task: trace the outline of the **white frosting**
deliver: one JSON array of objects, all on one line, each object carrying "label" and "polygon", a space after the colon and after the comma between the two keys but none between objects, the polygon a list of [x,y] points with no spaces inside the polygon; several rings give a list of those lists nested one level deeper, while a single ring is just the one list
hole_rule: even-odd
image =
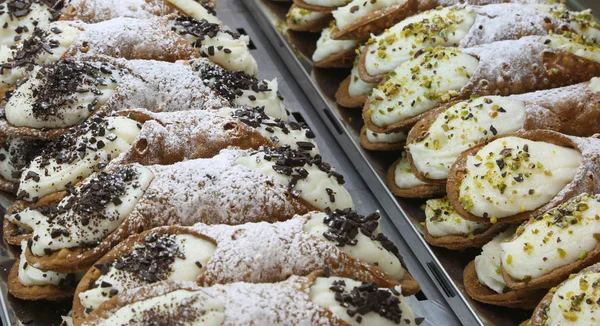
[{"label": "white frosting", "polygon": [[357,64],[355,63],[351,71],[351,77],[348,89],[348,92],[351,97],[355,97],[368,94],[376,85],[377,87],[377,83],[367,83],[363,81],[360,77]]},{"label": "white frosting", "polygon": [[[126,182],[125,187],[125,193],[119,197],[121,202],[118,206],[113,202],[107,203],[101,212],[106,218],[95,218],[91,214],[92,221],[86,225],[82,225],[82,216],[70,210],[64,212],[53,218],[47,217],[28,208],[17,214],[13,214],[6,217],[12,222],[20,219],[20,223],[27,225],[33,229],[31,252],[35,255],[42,256],[46,254],[44,249],[55,251],[65,248],[71,248],[102,240],[119,226],[124,219],[128,217],[147,188],[153,178],[153,174],[147,168],[139,166],[135,168],[138,176],[134,182]],[[65,207],[74,195],[68,195],[59,202],[58,207]],[[66,230],[69,236],[61,235],[52,237],[54,229]],[[88,178],[84,184],[94,180],[96,178]]]},{"label": "white frosting", "polygon": [[354,40],[333,40],[331,37],[332,26],[323,29],[322,33],[316,44],[316,49],[312,56],[312,60],[315,62],[321,61],[335,54],[355,48],[358,44],[358,41]]},{"label": "white frosting", "polygon": [[401,64],[413,58],[416,53],[430,47],[440,46],[457,47],[475,22],[476,14],[472,7],[458,9],[454,7],[441,7],[431,10],[408,18],[368,41],[369,47],[365,59],[365,67],[368,73],[373,76],[380,75],[393,70]]},{"label": "white frosting", "polygon": [[466,85],[478,67],[479,63],[478,59],[457,49],[447,48],[440,48],[431,52],[427,52],[416,59],[411,60],[402,64],[386,77],[385,81],[376,87],[369,96],[371,119],[374,124],[383,128],[408,118],[416,116],[433,108],[441,101],[449,100],[457,92]]},{"label": "white frosting", "polygon": [[[185,257],[184,259],[176,256],[167,278],[160,281],[185,281],[194,282],[206,268],[206,266],[217,247],[212,243],[203,239],[187,234],[179,234],[175,236],[175,242],[178,246],[180,251]],[[111,290],[115,290],[119,293],[126,289],[130,289],[144,285],[145,282],[139,279],[136,274],[129,271],[116,269],[113,263],[106,274],[102,275],[94,282],[98,287],[82,292],[78,295],[82,305],[86,309],[95,309],[101,304],[109,299]],[[103,282],[111,285],[100,286]],[[201,268],[196,265],[196,261],[201,264]]]},{"label": "white frosting", "polygon": [[589,195],[584,195],[562,205],[557,209],[553,209],[539,218],[533,218],[519,230],[519,236],[509,242],[502,244],[502,256],[503,268],[514,278],[520,280],[539,277],[544,275],[559,267],[567,265],[585,257],[587,253],[593,250],[600,241],[600,197],[597,199]]},{"label": "white frosting", "polygon": [[545,312],[546,318],[544,325],[552,326],[579,325],[598,325],[600,322],[600,307],[597,302],[600,300],[600,273],[596,272],[579,273],[568,280],[556,290],[552,296],[552,300],[549,306]]},{"label": "white frosting", "polygon": [[[223,325],[225,318],[224,305],[221,301],[210,296],[202,291],[195,291],[177,290],[163,295],[132,303],[122,307],[96,325],[121,325],[150,324],[153,320],[152,315],[157,315],[171,322],[178,320],[185,320],[185,325],[194,326],[218,326]],[[191,312],[195,312],[193,316],[186,314],[178,314],[178,308],[184,307]]]},{"label": "white frosting", "polygon": [[475,257],[475,270],[480,283],[498,293],[504,293],[506,285],[501,273],[501,244],[511,238],[516,230],[516,226],[514,226],[495,237],[490,242],[483,246],[481,254]]},{"label": "white frosting", "polygon": [[[365,314],[361,314],[362,319],[360,323],[356,319],[357,315],[351,316],[346,311],[353,310],[352,306],[342,306],[340,302],[335,299],[336,292],[330,289],[336,281],[345,283],[344,292],[351,292],[353,288],[360,287],[362,283],[360,282],[345,278],[335,277],[324,278],[318,276],[310,288],[310,300],[317,305],[332,312],[334,316],[338,317],[350,325],[354,326],[365,325],[379,325],[383,326],[402,325],[413,325],[415,322],[415,317],[411,309],[401,295],[392,294],[400,299],[399,307],[402,312],[402,318],[399,324],[383,317],[378,313],[371,311]],[[400,288],[396,288],[396,292],[400,292]]]},{"label": "white frosting", "polygon": [[313,11],[298,7],[294,6],[287,12],[287,17],[290,18],[295,25],[303,25],[308,23],[322,18],[329,14],[326,12],[321,12]]},{"label": "white frosting", "polygon": [[18,274],[18,279],[21,284],[25,286],[34,286],[53,285],[58,286],[61,281],[67,278],[68,274],[64,273],[59,273],[51,271],[45,271],[38,269],[31,265],[27,263],[26,259],[25,254],[27,247],[27,241],[21,241],[21,251]]},{"label": "white frosting", "polygon": [[488,225],[467,220],[461,216],[454,210],[447,197],[427,200],[425,208],[425,222],[428,233],[434,237],[441,237],[451,235],[459,235],[472,237],[474,232],[478,230],[485,230]]},{"label": "white frosting", "polygon": [[[105,136],[93,136],[92,130],[77,139],[77,144],[87,144],[89,139],[93,137],[97,140],[96,144],[101,140],[105,145],[102,149],[95,149],[86,147],[85,156],[76,158],[72,163],[64,162],[59,163],[55,158],[38,157],[32,161],[28,168],[25,169],[21,177],[19,188],[19,192],[24,191],[28,194],[24,199],[31,199],[59,191],[64,190],[66,185],[70,183],[73,185],[84,179],[98,169],[98,163],[107,163],[129,149],[135,140],[140,130],[136,121],[123,117],[107,117],[108,127]],[[39,176],[39,181],[35,181],[34,179],[27,176],[28,172],[33,172]],[[116,136],[114,140],[108,140]]]},{"label": "white frosting", "polygon": [[582,156],[577,150],[563,147],[543,142],[537,142],[515,137],[506,137],[495,140],[481,148],[476,155],[472,155],[467,158],[466,165],[467,172],[460,186],[459,193],[461,205],[472,214],[481,217],[487,216],[493,221],[497,218],[501,218],[514,215],[524,211],[533,210],[547,203],[553,198],[568,184],[572,181],[582,161]]},{"label": "white frosting", "polygon": [[337,7],[345,5],[349,1],[347,0],[304,0],[304,2],[310,5],[320,6],[327,7]]},{"label": "white frosting", "polygon": [[[440,114],[431,125],[424,137],[416,140],[412,143],[407,145],[411,153],[412,158],[418,170],[430,179],[447,179],[451,167],[462,152],[496,135],[504,135],[516,132],[523,127],[525,119],[525,107],[523,102],[504,97],[492,96],[487,96],[472,100],[460,102],[450,107]],[[495,134],[490,131],[490,125],[496,129]]]},{"label": "white frosting", "polygon": [[395,175],[394,179],[397,186],[402,189],[408,189],[426,184],[415,176],[413,173],[405,152],[403,152],[402,157],[400,161],[396,166],[394,174]]},{"label": "white frosting", "polygon": [[[379,242],[371,239],[360,232],[356,235],[357,245],[350,245],[338,246],[338,248],[350,256],[364,262],[378,266],[385,272],[392,276],[397,280],[401,280],[404,276],[405,271],[401,264],[400,260],[393,254],[382,246]],[[320,212],[314,213],[304,226],[303,230],[308,233],[325,241],[329,241],[323,234],[328,231],[328,227],[323,221],[328,215]],[[372,235],[380,234],[379,226]]]},{"label": "white frosting", "polygon": [[338,8],[333,12],[333,16],[336,22],[338,29],[341,30],[348,25],[359,20],[369,13],[382,9],[385,9],[394,6],[400,5],[406,2],[406,0],[353,0],[343,6]]},{"label": "white frosting", "polygon": [[[31,11],[26,16],[18,18],[8,14],[6,8],[2,9],[3,13],[0,16],[0,45],[5,45],[10,46],[16,43],[15,37],[18,36],[22,39],[29,37],[34,30],[35,26],[42,26],[48,23],[52,16],[47,6],[36,3],[32,3],[30,9]],[[22,30],[21,34],[16,32],[16,31],[20,26]],[[3,3],[4,7],[8,4]]]},{"label": "white frosting", "polygon": [[544,44],[548,44],[549,46],[563,50],[574,54],[590,60],[600,62],[600,45],[592,41],[586,40],[576,34],[569,34],[559,35],[553,34],[542,38]]},{"label": "white frosting", "polygon": [[[351,196],[348,192],[333,176],[329,176],[314,165],[306,165],[302,167],[308,172],[308,176],[304,179],[299,179],[294,189],[299,192],[299,197],[318,209],[323,210],[328,207],[332,209],[338,209],[353,208],[354,206]],[[276,159],[269,161],[264,159],[265,153],[259,152],[253,155],[242,156],[235,160],[234,165],[242,165],[262,174],[273,178],[279,183],[283,185],[288,185],[292,177],[277,172],[273,169]],[[333,203],[327,193],[326,189],[331,189],[335,199]]]},{"label": "white frosting", "polygon": [[596,93],[600,92],[600,78],[596,77],[595,77],[591,79],[588,86],[588,89],[593,92]]},{"label": "white frosting", "polygon": [[[69,102],[57,109],[58,115],[45,115],[38,118],[33,110],[33,106],[36,100],[34,94],[34,90],[45,86],[41,84],[48,81],[43,78],[31,77],[15,91],[6,104],[5,109],[6,118],[8,122],[17,127],[46,128],[62,128],[77,125],[87,118],[92,112],[87,106],[97,98],[97,105],[93,108],[98,108],[105,104],[113,95],[121,77],[117,68],[108,74],[98,70],[98,74],[104,79],[105,83],[93,86],[98,89],[102,94],[96,95],[92,91],[82,92],[76,92],[72,94],[75,99],[74,103]],[[82,85],[82,89],[90,89],[91,87]],[[40,74],[40,72],[34,72],[33,75]]]},{"label": "white frosting", "polygon": [[221,24],[221,21],[215,16],[209,13],[206,8],[205,8],[199,3],[193,0],[166,0],[175,6],[180,10],[189,16],[190,16],[198,20],[206,19],[210,23],[217,24]]},{"label": "white frosting", "polygon": [[386,143],[391,144],[400,142],[406,140],[407,136],[406,132],[400,132],[380,133],[376,133],[370,130],[371,129],[366,129],[366,137],[370,143]]},{"label": "white frosting", "polygon": [[[268,116],[281,119],[283,121],[289,121],[289,114],[282,100],[278,94],[278,86],[277,79],[275,79],[266,82],[270,91],[264,91],[256,92],[250,89],[248,90],[242,90],[242,95],[235,98],[233,102],[238,105],[246,105],[252,107],[264,107],[264,111]],[[256,99],[252,100],[248,97],[252,96]]]},{"label": "white frosting", "polygon": [[[250,75],[255,76],[257,75],[258,71],[257,63],[249,51],[248,46],[250,40],[247,35],[240,35],[239,38],[234,38],[230,33],[219,31],[216,36],[211,38],[207,37],[202,41],[199,51],[208,57],[212,62],[216,63],[226,69],[232,71],[242,71]],[[208,48],[212,48],[211,52]]]}]

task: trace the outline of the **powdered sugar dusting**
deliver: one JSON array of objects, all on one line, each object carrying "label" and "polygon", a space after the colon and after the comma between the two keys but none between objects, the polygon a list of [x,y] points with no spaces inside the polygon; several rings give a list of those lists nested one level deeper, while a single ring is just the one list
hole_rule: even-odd
[{"label": "powdered sugar dusting", "polygon": [[162,0],[71,0],[67,10],[70,15],[83,21],[89,23],[99,22],[108,20],[119,17],[125,17],[145,19],[149,19],[158,16],[163,16],[173,12],[175,10],[168,6],[167,2]]}]

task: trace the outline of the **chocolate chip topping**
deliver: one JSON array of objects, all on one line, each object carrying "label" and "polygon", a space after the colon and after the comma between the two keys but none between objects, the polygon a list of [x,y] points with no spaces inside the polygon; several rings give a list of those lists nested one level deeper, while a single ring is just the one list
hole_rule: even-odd
[{"label": "chocolate chip topping", "polygon": [[204,19],[198,20],[192,17],[186,16],[180,16],[174,21],[172,30],[182,36],[190,35],[196,38],[196,41],[192,43],[193,46],[198,48],[202,46],[202,42],[207,38],[215,38],[219,32],[230,34],[235,39],[240,39],[240,34],[232,32],[228,30],[223,30],[219,24],[211,23]]},{"label": "chocolate chip topping", "polygon": [[[258,128],[265,125],[267,131],[274,132],[273,127],[280,128],[284,134],[288,134],[290,130],[304,130],[307,138],[311,139],[315,138],[315,135],[307,124],[303,123],[291,122],[287,123],[278,118],[274,119],[264,113],[264,107],[256,107],[252,108],[246,107],[239,107],[233,111],[232,116],[242,122],[254,128]],[[307,142],[298,142],[299,149],[303,150],[310,151],[314,148],[314,144]],[[278,141],[273,140],[276,145]]]},{"label": "chocolate chip topping", "polygon": [[9,70],[13,68],[23,68],[27,71],[32,71],[36,65],[39,56],[44,53],[52,54],[54,49],[60,45],[58,41],[52,38],[52,34],[60,34],[53,29],[49,32],[36,26],[30,38],[23,40],[22,47],[18,49],[12,58],[11,58],[0,66],[0,74],[3,74],[5,70]]},{"label": "chocolate chip topping", "polygon": [[214,16],[217,16],[217,14],[215,10],[208,1],[199,0],[195,0],[196,2],[200,4],[206,9],[208,13]]},{"label": "chocolate chip topping", "polygon": [[375,283],[363,283],[359,286],[353,288],[348,292],[345,281],[339,280],[332,283],[330,290],[335,292],[335,300],[339,302],[342,306],[348,308],[346,311],[350,317],[354,317],[359,324],[362,320],[361,315],[365,315],[370,312],[374,312],[378,314],[382,317],[398,324],[402,321],[403,312],[400,308],[400,299],[392,294],[390,290],[379,289]]},{"label": "chocolate chip topping", "polygon": [[328,216],[322,221],[328,226],[328,230],[322,234],[327,240],[335,242],[337,246],[353,245],[357,244],[357,236],[359,232],[373,240],[377,241],[381,244],[383,248],[390,252],[400,259],[400,253],[394,243],[381,233],[374,233],[379,225],[380,214],[377,212],[364,216],[349,208],[342,210],[337,210],[331,211],[328,207],[325,211]]},{"label": "chocolate chip topping", "polygon": [[0,152],[0,162],[8,160],[13,169],[12,175],[11,176],[16,179],[20,178],[23,171],[35,157],[39,156],[48,143],[47,141],[37,140],[24,140],[17,138],[8,138],[4,143],[1,151]]},{"label": "chocolate chip topping", "polygon": [[25,17],[31,13],[33,9],[31,8],[33,4],[37,4],[49,6],[48,10],[49,10],[52,16],[51,21],[56,20],[60,17],[60,13],[50,7],[54,1],[50,0],[0,0],[0,15],[5,14],[9,15],[11,20]]}]

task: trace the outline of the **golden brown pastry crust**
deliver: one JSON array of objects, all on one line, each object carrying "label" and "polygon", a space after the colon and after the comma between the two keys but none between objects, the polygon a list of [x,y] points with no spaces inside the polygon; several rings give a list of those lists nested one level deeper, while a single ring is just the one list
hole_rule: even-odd
[{"label": "golden brown pastry crust", "polygon": [[338,52],[322,60],[313,63],[315,67],[324,68],[352,68],[356,55],[356,50],[358,46],[344,51]]},{"label": "golden brown pastry crust", "polygon": [[9,293],[18,298],[23,300],[34,301],[42,300],[55,301],[62,301],[70,299],[73,295],[74,287],[66,288],[62,289],[57,286],[49,284],[45,285],[25,286],[19,281],[18,277],[19,265],[20,261],[18,258],[14,263],[8,275],[8,289]]},{"label": "golden brown pastry crust", "polygon": [[395,170],[397,165],[400,161],[400,159],[395,162],[392,165],[388,170],[386,176],[386,183],[391,192],[395,195],[400,197],[407,198],[431,198],[443,196],[445,193],[445,188],[443,185],[431,184],[421,185],[408,189],[404,189],[400,188],[396,185],[395,178]]},{"label": "golden brown pastry crust", "polygon": [[337,104],[343,107],[348,108],[358,109],[362,108],[367,100],[367,94],[353,97],[349,94],[348,89],[352,76],[350,75],[342,81],[338,89],[335,94]]},{"label": "golden brown pastry crust", "polygon": [[[290,16],[286,14],[286,22],[289,29],[294,31],[316,33],[320,33],[323,29],[327,27],[333,18],[331,14],[330,14],[318,19],[310,21],[304,24],[296,24]],[[293,9],[299,7],[294,4],[293,3],[288,12],[289,13]],[[286,1],[292,2],[289,0],[271,0],[274,1]]]},{"label": "golden brown pastry crust", "polygon": [[406,143],[405,141],[394,143],[374,143],[370,142],[366,134],[367,129],[363,126],[360,133],[360,144],[363,148],[374,151],[399,151],[403,149]]},{"label": "golden brown pastry crust", "polygon": [[490,241],[497,235],[510,226],[509,224],[492,224],[483,232],[475,235],[471,238],[460,235],[450,235],[439,237],[432,236],[428,231],[426,227],[424,227],[424,239],[431,245],[446,248],[452,250],[461,250],[469,248],[480,248]]}]

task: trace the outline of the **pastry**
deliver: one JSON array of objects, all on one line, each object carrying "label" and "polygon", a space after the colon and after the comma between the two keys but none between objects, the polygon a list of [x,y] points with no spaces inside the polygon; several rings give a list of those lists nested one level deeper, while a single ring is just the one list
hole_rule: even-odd
[{"label": "pastry", "polygon": [[600,138],[582,138],[563,135],[549,130],[536,130],[516,134],[516,136],[499,137],[486,145],[479,145],[462,153],[451,169],[447,185],[447,192],[450,202],[458,214],[469,220],[490,222],[517,223],[527,220],[531,216],[536,216],[584,192],[598,193],[600,185],[596,180],[600,177],[599,162]]},{"label": "pastry", "polygon": [[376,133],[364,127],[360,131],[360,145],[364,148],[369,150],[378,151],[395,151],[402,150],[404,147],[407,134],[403,132],[380,133]]},{"label": "pastry", "polygon": [[36,26],[43,26],[48,23],[56,20],[60,17],[60,13],[52,8],[53,1],[49,0],[23,0],[18,2],[11,2],[3,3],[4,6],[0,12],[0,23],[3,27],[0,39],[0,52],[7,51],[13,45],[20,40],[29,37],[34,30]]},{"label": "pastry", "polygon": [[320,37],[317,42],[316,49],[312,56],[313,64],[315,67],[326,68],[348,68],[352,67],[356,54],[356,50],[358,46],[358,42],[353,40],[333,40],[330,36],[332,26],[323,29]]},{"label": "pastry", "polygon": [[490,96],[479,97],[445,106],[427,113],[410,131],[407,142],[409,157],[413,171],[418,178],[426,182],[444,184],[450,169],[461,152],[498,136],[511,134],[519,131],[541,129],[554,130],[565,134],[579,136],[591,136],[596,133],[600,133],[600,126],[597,122],[600,117],[600,78],[594,78],[588,82],[565,87],[506,97]]},{"label": "pastry", "polygon": [[313,11],[299,7],[293,4],[286,15],[286,20],[287,26],[290,30],[316,33],[320,32],[327,27],[332,19],[331,14],[326,12]]},{"label": "pastry", "polygon": [[501,41],[467,49],[439,48],[424,52],[421,56],[401,64],[398,68],[388,74],[388,78],[371,91],[363,111],[366,127],[375,132],[406,131],[422,118],[424,113],[452,100],[467,100],[473,95],[511,95],[564,86],[587,81],[600,74],[600,46],[585,40],[574,34],[565,35],[535,36],[526,37],[519,40]]},{"label": "pastry", "polygon": [[[358,60],[355,59],[351,73],[352,74],[343,80],[335,94],[336,101],[340,106],[348,108],[362,108],[367,100],[367,96],[370,92],[377,84],[372,84],[366,83],[360,78],[358,70]],[[357,54],[359,57],[363,47],[358,47]]]},{"label": "pastry", "polygon": [[372,283],[362,283],[349,279],[315,273],[306,277],[294,276],[283,282],[267,284],[233,283],[202,288],[188,283],[161,283],[152,288],[142,287],[117,296],[104,303],[87,318],[81,325],[111,325],[115,323],[145,324],[164,318],[169,321],[184,321],[191,322],[199,320],[230,325],[363,325],[377,325],[387,323],[398,325],[416,325],[414,314],[397,289],[381,289]]},{"label": "pastry", "polygon": [[3,145],[0,148],[0,190],[7,192],[16,192],[18,185],[18,183],[23,171],[35,157],[39,156],[47,143],[46,141],[32,140],[28,140],[14,137],[10,137],[3,141]]},{"label": "pastry", "polygon": [[345,5],[347,2],[347,0],[293,0],[294,5],[300,8],[309,10],[317,12],[330,13],[338,7]]},{"label": "pastry", "polygon": [[412,172],[409,161],[406,156],[406,152],[402,152],[402,157],[392,164],[392,165],[388,170],[386,176],[386,184],[392,193],[397,196],[407,198],[429,198],[441,196],[445,193],[445,188],[443,185],[429,184],[423,182],[416,177]]}]

